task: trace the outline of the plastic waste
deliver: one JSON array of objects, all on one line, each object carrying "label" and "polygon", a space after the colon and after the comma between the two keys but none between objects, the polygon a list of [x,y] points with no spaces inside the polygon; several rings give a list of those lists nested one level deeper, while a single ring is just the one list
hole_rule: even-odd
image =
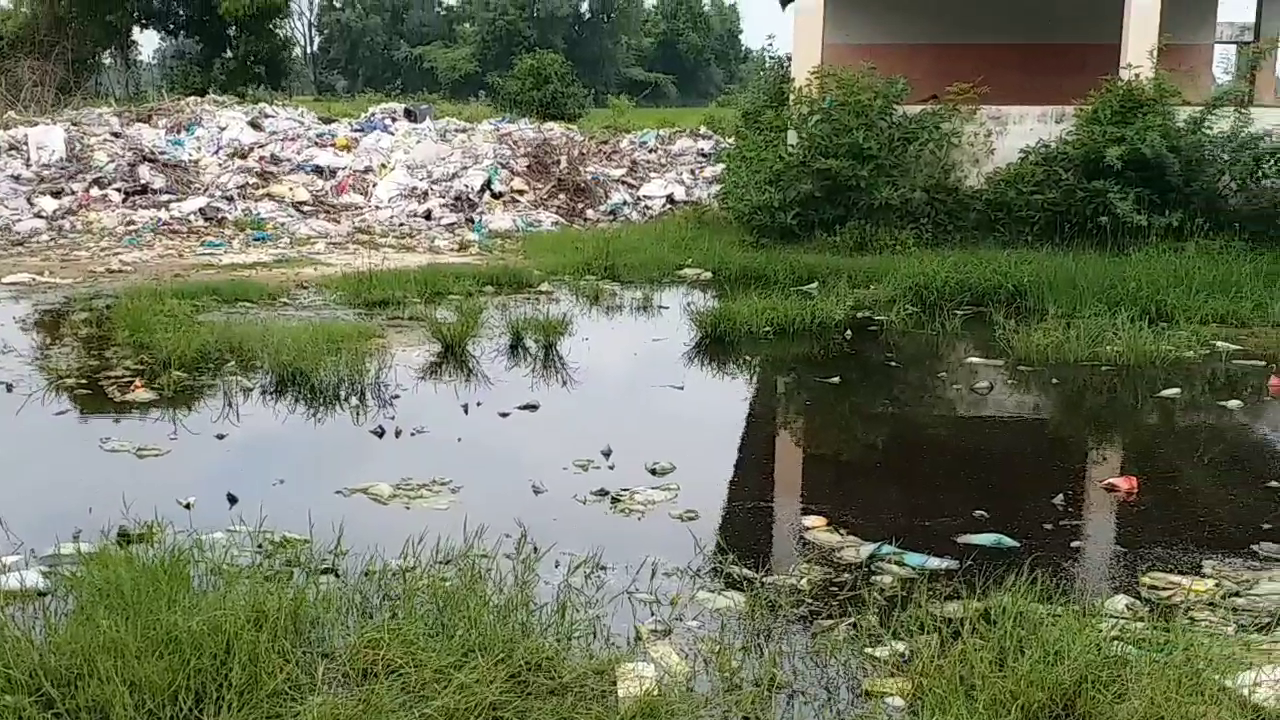
[{"label": "plastic waste", "polygon": [[1100,486],[1108,491],[1112,491],[1124,494],[1134,494],[1138,492],[1139,486],[1139,481],[1137,477],[1132,475],[1123,475],[1115,477],[1108,478],[1099,482]]},{"label": "plastic waste", "polygon": [[655,694],[659,690],[657,666],[649,662],[630,662],[618,665],[615,670],[616,689],[619,705],[624,705],[647,695]]},{"label": "plastic waste", "polygon": [[937,557],[898,548],[886,542],[875,543],[870,555],[872,557],[887,557],[908,567],[920,570],[943,571],[960,569],[960,562],[954,559]]},{"label": "plastic waste", "polygon": [[27,569],[0,574],[0,593],[9,594],[47,594],[51,589],[51,585],[42,567]]},{"label": "plastic waste", "polygon": [[959,535],[954,538],[957,543],[982,547],[1007,549],[1020,547],[1021,543],[1003,534],[995,532],[985,532]]}]

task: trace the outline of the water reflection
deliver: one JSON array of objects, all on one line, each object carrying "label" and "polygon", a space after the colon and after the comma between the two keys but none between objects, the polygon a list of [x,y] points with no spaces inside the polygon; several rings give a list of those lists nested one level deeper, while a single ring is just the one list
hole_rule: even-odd
[{"label": "water reflection", "polygon": [[[889,342],[865,332],[821,361],[764,358],[756,365],[753,391],[718,536],[720,551],[756,568],[783,573],[799,554],[795,530],[801,514],[820,514],[854,535],[932,554],[977,560],[979,566],[1011,555],[1007,552],[972,552],[952,541],[959,533],[999,531],[1024,542],[1017,558],[1029,557],[1043,566],[1069,566],[1083,590],[1099,595],[1130,586],[1139,571],[1152,568],[1195,572],[1204,556],[1247,553],[1248,544],[1272,537],[1278,491],[1265,485],[1278,477],[1275,423],[1280,411],[1265,393],[1266,373],[1219,365],[1140,372],[1085,367],[1018,370],[965,363],[963,359],[991,351],[968,342],[906,335]],[[1098,482],[1123,473],[1142,477],[1142,491],[1130,503],[1099,488]],[[1152,398],[1154,392],[1177,382],[1185,389],[1181,401]],[[1214,404],[1232,396],[1250,404],[1234,413]],[[968,389],[981,379],[995,384],[991,393],[983,396]]]},{"label": "water reflection", "polygon": [[[975,559],[981,568],[1008,557],[1069,570],[1083,589],[1099,594],[1125,587],[1144,568],[1193,572],[1205,556],[1246,553],[1250,543],[1273,539],[1280,468],[1280,404],[1267,399],[1266,371],[1215,362],[1141,372],[1089,367],[1026,369],[966,363],[967,357],[995,355],[979,331],[966,338],[886,334],[859,324],[832,338],[728,348],[693,344],[687,320],[691,297],[674,290],[631,299],[612,291],[577,310],[574,334],[556,347],[513,346],[493,337],[468,354],[442,357],[429,346],[402,348],[388,366],[372,368],[360,387],[322,398],[229,373],[202,396],[169,397],[154,406],[120,406],[93,384],[47,383],[25,367],[57,339],[57,318],[38,316],[29,335],[11,332],[22,306],[6,306],[0,325],[16,351],[3,356],[5,372],[25,372],[22,391],[0,421],[10,443],[4,520],[32,543],[80,527],[102,526],[123,500],[141,515],[173,513],[173,497],[217,498],[231,489],[243,500],[239,511],[262,514],[283,529],[331,531],[342,524],[353,543],[394,548],[425,530],[455,534],[467,523],[514,531],[522,521],[539,541],[577,552],[602,547],[607,561],[633,565],[653,556],[684,564],[701,544],[756,568],[784,572],[808,551],[796,538],[802,514],[822,514],[854,535],[932,554]],[[672,461],[682,490],[676,506],[699,510],[703,520],[679,525],[661,510],[639,520],[573,501],[602,486],[613,489],[652,483],[642,467],[649,461]],[[457,506],[446,512],[404,510],[342,500],[333,491],[356,483],[447,476],[463,486]],[[144,461],[100,454],[95,440],[107,434],[175,447],[170,456]],[[1000,531],[1025,543],[1018,553],[964,550],[951,539],[958,533]],[[1131,503],[1098,489],[1099,480],[1122,473],[1139,475],[1144,485]],[[607,443],[615,449],[616,470],[574,468],[573,459],[592,457]],[[194,523],[215,528],[233,519],[215,501],[197,506]],[[378,440],[364,431],[375,423],[407,430]],[[1185,390],[1179,400],[1154,399],[1155,391],[1175,384]],[[542,404],[537,413],[509,412],[534,397]],[[1232,397],[1247,403],[1235,413],[1215,404]],[[993,384],[987,395],[970,390],[979,381]]]}]

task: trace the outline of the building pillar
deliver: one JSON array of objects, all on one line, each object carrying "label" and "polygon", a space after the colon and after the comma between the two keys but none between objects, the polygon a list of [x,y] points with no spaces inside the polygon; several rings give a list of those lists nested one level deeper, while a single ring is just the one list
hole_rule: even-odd
[{"label": "building pillar", "polygon": [[1117,439],[1103,444],[1090,443],[1087,454],[1084,482],[1083,522],[1080,553],[1077,564],[1077,577],[1082,589],[1089,595],[1103,597],[1111,594],[1110,581],[1118,531],[1116,517],[1116,499],[1100,485],[1103,480],[1120,475],[1123,462],[1123,451]]},{"label": "building pillar", "polygon": [[793,36],[791,70],[793,84],[802,84],[808,80],[813,71],[824,62],[826,11],[826,0],[797,0],[790,6],[793,13]]},{"label": "building pillar", "polygon": [[1161,0],[1125,0],[1122,21],[1122,27],[1119,63],[1119,74],[1122,79],[1142,75],[1150,76],[1160,39]]},{"label": "building pillar", "polygon": [[1257,0],[1257,10],[1255,28],[1255,42],[1253,46],[1253,52],[1261,55],[1255,59],[1259,63],[1254,82],[1254,104],[1261,106],[1273,106],[1280,105],[1280,101],[1277,97],[1276,66],[1277,58],[1277,45],[1280,41],[1280,0]]},{"label": "building pillar", "polygon": [[[771,564],[773,573],[786,573],[798,562],[797,539],[801,519],[804,449],[788,428],[789,423],[784,423],[785,401],[783,397],[787,379],[779,377],[776,382],[778,415],[776,425],[773,478],[774,482],[773,503],[774,508]],[[803,434],[803,425],[795,422],[796,433]]]},{"label": "building pillar", "polygon": [[1218,4],[1216,0],[1162,0],[1161,4],[1159,65],[1181,92],[1187,103],[1198,104],[1208,101],[1213,96],[1215,80],[1213,74],[1214,46],[1216,40]]}]

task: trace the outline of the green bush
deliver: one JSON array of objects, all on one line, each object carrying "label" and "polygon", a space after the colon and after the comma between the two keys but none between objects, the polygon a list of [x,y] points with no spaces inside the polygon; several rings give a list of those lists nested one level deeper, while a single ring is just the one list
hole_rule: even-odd
[{"label": "green bush", "polygon": [[1025,148],[1016,160],[979,180],[972,172],[974,156],[986,152],[972,106],[958,95],[910,112],[902,107],[910,92],[904,79],[879,77],[872,69],[820,69],[806,86],[793,92],[786,63],[774,56],[737,92],[736,146],[727,150],[720,202],[730,218],[763,240],[792,241],[822,236],[849,250],[862,251],[988,238],[1004,243],[1122,248],[1209,235],[1266,239],[1280,233],[1280,154],[1264,133],[1255,130],[1247,107],[1234,105],[1231,90],[1191,113],[1181,110],[1182,96],[1165,75],[1128,80],[1109,79],[1077,109],[1073,125],[1059,137]]},{"label": "green bush", "polygon": [[560,54],[547,50],[538,50],[519,57],[509,74],[491,79],[497,107],[504,112],[543,121],[576,122],[586,115],[590,108],[590,94],[577,77],[572,64]]},{"label": "green bush", "polygon": [[913,112],[902,109],[910,90],[904,79],[878,76],[873,69],[821,68],[804,87],[792,93],[789,68],[781,58],[762,64],[758,74],[742,88],[736,100],[739,108],[735,146],[724,153],[725,169],[719,201],[731,219],[768,241],[797,241],[819,234],[837,233],[852,223],[874,228],[909,229],[928,237],[967,219],[970,192],[965,188],[961,149],[968,135],[972,110],[955,103],[936,104]]},{"label": "green bush", "polygon": [[1177,239],[1208,232],[1259,235],[1280,231],[1280,168],[1267,137],[1254,129],[1247,107],[1230,107],[1227,94],[1188,114],[1180,113],[1181,94],[1164,75],[1135,80],[1108,80],[1077,110],[1073,125],[1059,138],[1026,148],[1015,162],[992,173],[986,180],[982,203],[988,231],[1002,238],[1044,243],[1124,247],[1159,239]]}]

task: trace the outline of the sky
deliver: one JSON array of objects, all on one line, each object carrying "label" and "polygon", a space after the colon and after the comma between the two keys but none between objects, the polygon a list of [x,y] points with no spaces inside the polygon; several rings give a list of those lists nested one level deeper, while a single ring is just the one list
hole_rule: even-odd
[{"label": "sky", "polygon": [[[777,50],[789,53],[792,49],[792,10],[782,11],[777,0],[739,0],[738,4],[743,22],[744,41],[749,47],[758,48],[764,46],[772,34]],[[1224,22],[1241,22],[1254,20],[1255,0],[1219,0],[1218,20]],[[149,58],[158,45],[158,37],[153,31],[135,33],[143,58]],[[6,1],[0,0],[0,6]]]}]

